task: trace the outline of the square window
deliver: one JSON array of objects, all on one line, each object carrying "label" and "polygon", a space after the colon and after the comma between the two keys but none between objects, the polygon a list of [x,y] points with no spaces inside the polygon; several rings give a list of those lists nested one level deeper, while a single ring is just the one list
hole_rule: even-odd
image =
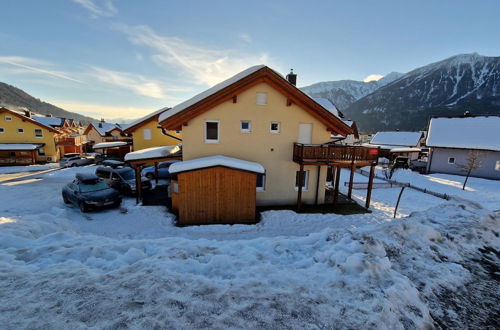
[{"label": "square window", "polygon": [[208,143],[218,143],[219,141],[219,121],[212,120],[209,120],[205,121],[205,142]]},{"label": "square window", "polygon": [[150,140],[152,139],[151,130],[152,129],[144,129],[143,132],[143,136],[144,140]]},{"label": "square window", "polygon": [[[303,171],[302,182],[302,189],[303,191],[307,191],[308,187],[308,185],[309,171],[307,170],[305,171]],[[296,177],[295,186],[295,190],[298,190],[298,185],[299,181],[300,171],[296,171]]]},{"label": "square window", "polygon": [[449,157],[448,159],[448,163],[451,164],[455,164],[455,157]]},{"label": "square window", "polygon": [[0,128],[0,133],[4,133],[5,132],[4,128]]},{"label": "square window", "polygon": [[256,191],[265,191],[265,181],[266,177],[265,174],[257,174],[256,183]]},{"label": "square window", "polygon": [[42,129],[36,129],[34,130],[35,136],[36,137],[40,138],[44,136],[43,135]]},{"label": "square window", "polygon": [[24,129],[20,128],[18,128],[17,131],[18,133],[23,134],[24,133]]},{"label": "square window", "polygon": [[4,119],[5,117],[5,121],[12,121],[12,117],[10,116],[5,116]]},{"label": "square window", "polygon": [[241,132],[246,133],[252,132],[251,131],[251,122],[249,121],[242,121],[241,120],[240,127]]},{"label": "square window", "polygon": [[257,92],[256,95],[256,104],[259,105],[267,105],[267,93],[265,92]]},{"label": "square window", "polygon": [[500,161],[496,161],[495,168],[495,170],[500,171]]},{"label": "square window", "polygon": [[278,122],[271,122],[270,127],[270,132],[276,134],[280,133],[280,123]]}]

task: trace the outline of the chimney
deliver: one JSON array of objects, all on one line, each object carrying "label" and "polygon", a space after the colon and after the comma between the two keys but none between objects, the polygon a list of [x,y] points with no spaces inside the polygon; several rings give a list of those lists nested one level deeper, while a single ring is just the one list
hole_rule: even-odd
[{"label": "chimney", "polygon": [[30,110],[24,110],[24,115],[29,118],[31,118],[32,115]]},{"label": "chimney", "polygon": [[293,73],[293,69],[292,68],[289,74],[287,74],[286,78],[288,82],[295,86],[296,86],[297,76],[297,75]]}]

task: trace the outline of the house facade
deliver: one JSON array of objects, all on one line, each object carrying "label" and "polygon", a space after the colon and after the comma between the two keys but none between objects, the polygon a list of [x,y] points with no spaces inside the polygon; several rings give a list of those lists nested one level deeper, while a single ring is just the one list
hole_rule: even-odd
[{"label": "house facade", "polygon": [[329,143],[331,135],[347,135],[353,131],[344,122],[299,90],[294,85],[266,66],[257,66],[248,69],[160,115],[159,120],[161,126],[168,130],[182,130],[183,138],[183,159],[187,161],[209,156],[220,155],[260,163],[264,168],[266,173],[257,175],[256,192],[256,205],[266,205],[293,204],[297,199],[299,189],[303,203],[324,203],[327,166],[294,163],[294,143],[305,145]]},{"label": "house facade", "polygon": [[463,116],[445,117],[432,117],[429,124],[429,130],[426,143],[429,148],[429,158],[427,169],[428,173],[442,173],[460,175],[466,175],[467,171],[467,165],[471,157],[475,157],[479,166],[471,171],[471,176],[492,179],[500,180],[500,115],[494,115],[477,116],[467,115]]},{"label": "house facade", "polygon": [[83,135],[85,135],[88,142],[89,151],[92,151],[91,146],[99,143],[117,141],[123,141],[130,142],[131,138],[124,132],[124,128],[119,124],[113,124],[104,122],[104,119],[99,122],[93,122],[88,125],[85,129]]},{"label": "house facade", "polygon": [[158,119],[161,113],[168,110],[170,108],[163,108],[131,123],[127,127],[124,132],[132,135],[133,149],[135,151],[153,147],[173,145],[176,145],[182,141],[182,136],[181,131],[172,130],[166,131],[158,127]]},{"label": "house facade", "polygon": [[0,163],[5,164],[33,164],[39,162],[58,162],[60,155],[55,139],[58,133],[54,128],[45,125],[31,118],[31,114],[12,110],[2,107],[0,110]]}]

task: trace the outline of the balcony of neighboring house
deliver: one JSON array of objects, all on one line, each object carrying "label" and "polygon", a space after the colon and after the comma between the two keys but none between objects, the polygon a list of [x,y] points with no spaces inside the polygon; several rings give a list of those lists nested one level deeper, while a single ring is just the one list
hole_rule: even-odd
[{"label": "balcony of neighboring house", "polygon": [[83,146],[88,142],[85,135],[74,134],[72,135],[59,136],[55,138],[56,146],[60,148],[63,154],[68,153],[83,153]]},{"label": "balcony of neighboring house", "polygon": [[[304,166],[327,166],[329,181],[331,184],[328,186],[326,195],[330,196],[334,206],[341,200],[346,198],[351,201],[354,178],[354,173],[356,168],[370,166],[370,175],[367,186],[367,192],[365,208],[368,209],[370,202],[371,192],[373,185],[374,170],[378,160],[380,150],[377,148],[372,148],[360,146],[352,146],[328,144],[310,144],[294,143],[293,148],[293,161],[299,164],[300,168],[298,174],[297,182],[302,182],[305,174]],[[348,194],[339,196],[339,188],[342,168],[350,169],[350,173],[348,185]],[[301,205],[302,192],[301,185],[299,185],[297,200],[297,208],[300,209]]]}]

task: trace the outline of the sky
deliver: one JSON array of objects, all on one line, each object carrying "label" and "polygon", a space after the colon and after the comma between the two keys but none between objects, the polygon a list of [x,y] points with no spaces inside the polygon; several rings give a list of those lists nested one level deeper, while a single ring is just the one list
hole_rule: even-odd
[{"label": "sky", "polygon": [[298,86],[306,86],[320,81],[377,79],[391,72],[407,72],[424,65],[458,54],[475,52],[488,56],[500,56],[500,21],[497,16],[500,11],[500,1],[426,1],[383,1],[314,1],[274,0],[231,1],[97,0],[0,0],[3,8],[0,23],[0,81],[13,85],[40,99],[71,111],[111,121],[136,119],[161,108],[175,105],[252,65],[265,64],[285,75],[292,67],[298,75]]}]

